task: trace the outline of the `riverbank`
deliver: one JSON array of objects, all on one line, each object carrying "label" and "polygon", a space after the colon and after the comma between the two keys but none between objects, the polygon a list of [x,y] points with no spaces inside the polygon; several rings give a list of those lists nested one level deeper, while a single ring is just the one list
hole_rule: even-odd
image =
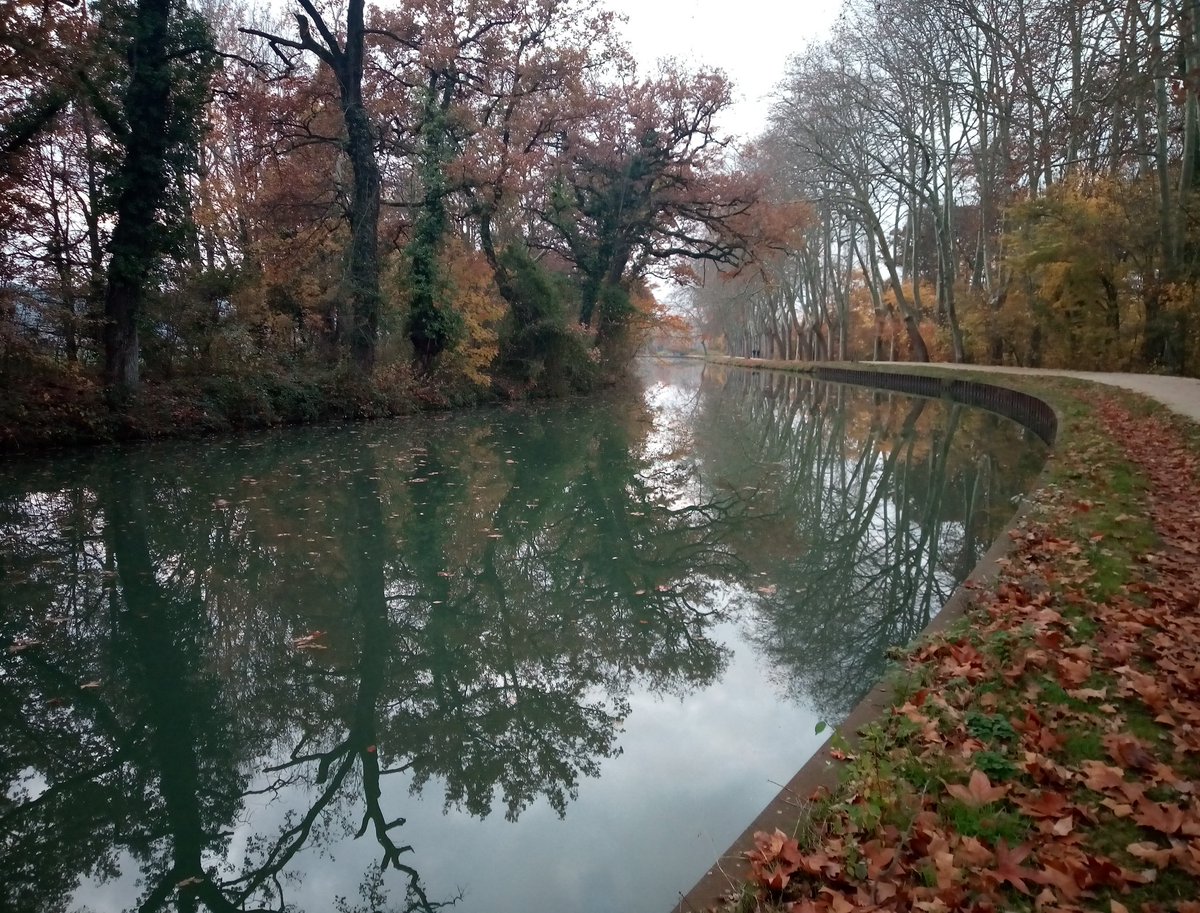
[{"label": "riverbank", "polygon": [[908,651],[890,679],[805,769],[767,814],[780,830],[764,827],[755,844],[738,846],[680,905],[680,910],[711,906],[721,882],[730,889],[721,906],[740,911],[1031,909],[1195,910],[1200,863],[1200,569],[1200,427],[1144,397],[1082,381],[1049,377],[964,375],[920,366],[901,370],[977,378],[1038,396],[1054,407],[1060,420],[1054,452],[989,575],[961,590],[965,613]]},{"label": "riverbank", "polygon": [[89,372],[56,364],[53,370],[7,377],[4,396],[0,400],[0,453],[13,454],[117,442],[236,434],[284,426],[373,420],[554,394],[514,383],[478,384],[435,375],[420,377],[403,365],[365,378],[345,368],[233,375],[192,376],[146,382],[120,411],[109,408],[97,378]]}]

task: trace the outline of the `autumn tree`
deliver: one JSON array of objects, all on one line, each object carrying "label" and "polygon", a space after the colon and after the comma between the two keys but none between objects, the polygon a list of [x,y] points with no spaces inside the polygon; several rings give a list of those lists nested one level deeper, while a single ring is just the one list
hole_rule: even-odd
[{"label": "autumn tree", "polygon": [[517,280],[508,272],[503,254],[508,245],[528,243],[528,202],[544,181],[557,125],[573,117],[584,75],[622,56],[611,30],[612,14],[600,10],[595,0],[552,0],[548,2],[492,0],[469,7],[426,0],[399,10],[378,10],[374,30],[380,37],[379,81],[382,102],[389,112],[388,152],[397,184],[412,186],[388,201],[409,214],[409,235],[406,250],[409,336],[419,358],[428,362],[453,342],[458,324],[450,290],[439,278],[438,253],[455,224],[471,236],[491,266],[499,292],[511,308],[521,310]]},{"label": "autumn tree", "polygon": [[[876,326],[869,356],[1070,362],[1071,346],[1042,345],[1051,334],[1062,340],[1062,301],[1044,264],[1063,263],[1065,225],[1091,238],[1096,219],[1110,226],[1102,246],[1119,242],[1098,273],[1096,259],[1083,256],[1071,284],[1078,291],[1099,275],[1114,277],[1103,306],[1067,309],[1078,339],[1111,338],[1124,363],[1193,371],[1196,288],[1200,281],[1194,223],[1200,106],[1195,103],[1196,17],[1191,3],[1134,4],[1104,0],[1064,4],[1043,0],[959,0],[933,5],[904,0],[854,1],[827,37],[797,51],[779,88],[769,128],[756,145],[772,151],[773,168],[794,199],[809,201],[823,226],[795,251],[806,275],[797,302],[815,293],[816,312],[845,313],[840,326]],[[751,292],[739,317],[749,335],[780,341],[787,304],[770,299],[783,287],[777,275]],[[906,346],[887,340],[890,326],[903,324]],[[730,286],[729,311],[747,286]],[[723,307],[716,290],[705,297],[710,307]]]},{"label": "autumn tree", "polygon": [[581,287],[580,323],[586,327],[597,326],[600,333],[617,332],[629,313],[630,281],[681,258],[733,262],[750,246],[751,213],[759,195],[754,182],[726,167],[728,139],[719,134],[714,118],[731,103],[729,80],[720,72],[687,73],[673,65],[664,65],[654,77],[626,80],[594,88],[589,113],[563,132],[552,180],[538,214],[555,231],[557,247],[578,273]]},{"label": "autumn tree", "polygon": [[93,89],[86,77],[86,67],[91,57],[91,22],[86,10],[73,4],[42,2],[38,0],[14,0],[0,8],[0,106],[4,113],[0,121],[0,163],[3,173],[10,174],[19,165],[21,156],[70,104],[72,100]]},{"label": "autumn tree", "polygon": [[380,212],[380,171],[376,152],[377,132],[363,95],[364,63],[367,52],[364,0],[349,0],[346,6],[344,27],[332,22],[309,0],[298,0],[302,11],[294,14],[299,38],[290,38],[252,28],[244,30],[267,40],[289,69],[297,64],[288,51],[308,52],[317,58],[336,78],[344,134],[341,139],[352,176],[352,187],[347,210],[350,238],[346,255],[345,292],[350,305],[349,350],[353,364],[360,370],[368,373],[374,365],[378,340],[381,299],[378,231]]},{"label": "autumn tree", "polygon": [[[172,188],[193,166],[199,114],[207,98],[207,83],[213,67],[213,48],[203,20],[178,1],[143,0],[134,4],[98,3],[93,12],[83,8],[60,15],[55,4],[18,4],[5,8],[0,37],[12,53],[3,58],[11,111],[0,129],[0,154],[20,180],[20,156],[34,154],[43,162],[61,158],[69,146],[51,131],[60,127],[82,135],[84,186],[72,185],[84,201],[82,217],[65,224],[58,205],[62,198],[52,186],[25,185],[32,199],[59,224],[47,239],[47,258],[56,264],[64,306],[75,298],[74,282],[67,282],[69,234],[85,230],[93,295],[96,299],[103,256],[104,385],[117,402],[137,386],[139,377],[138,327],[156,267],[177,236],[171,231],[187,219]],[[113,166],[107,166],[98,135],[103,132],[112,147]],[[113,225],[106,250],[102,250],[101,220]],[[71,321],[67,323],[68,352],[78,352]],[[73,124],[63,124],[68,111],[74,113]]]}]

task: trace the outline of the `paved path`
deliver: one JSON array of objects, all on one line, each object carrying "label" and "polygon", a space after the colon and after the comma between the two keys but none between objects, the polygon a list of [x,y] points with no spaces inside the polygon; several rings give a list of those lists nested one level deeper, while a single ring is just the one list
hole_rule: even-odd
[{"label": "paved path", "polygon": [[[1120,387],[1152,397],[1176,412],[1200,423],[1200,379],[1155,375],[1080,371],[934,363],[930,367],[1013,374],[1062,376],[1083,379]],[[890,364],[903,364],[914,367],[925,366],[917,363],[870,362],[883,368]]]}]

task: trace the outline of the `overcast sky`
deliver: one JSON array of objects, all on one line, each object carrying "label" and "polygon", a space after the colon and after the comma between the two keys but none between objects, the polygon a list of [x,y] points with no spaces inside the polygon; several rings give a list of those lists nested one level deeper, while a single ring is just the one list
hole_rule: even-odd
[{"label": "overcast sky", "polygon": [[724,69],[735,83],[736,107],[724,121],[724,127],[745,139],[753,138],[765,124],[771,91],[783,75],[789,55],[800,49],[807,40],[825,35],[841,9],[841,0],[640,0],[607,0],[608,7],[629,17],[625,32],[638,61],[647,67],[660,57],[672,56],[691,64]]}]

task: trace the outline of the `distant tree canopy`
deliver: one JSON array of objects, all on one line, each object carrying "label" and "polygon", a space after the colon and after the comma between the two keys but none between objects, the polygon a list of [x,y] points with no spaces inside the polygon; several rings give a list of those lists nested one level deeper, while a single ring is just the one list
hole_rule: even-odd
[{"label": "distant tree canopy", "polygon": [[0,372],[55,359],[101,377],[115,404],[125,401],[144,379],[337,368],[382,384],[406,371],[468,386],[489,383],[506,368],[517,387],[584,383],[585,366],[615,363],[630,350],[631,333],[651,317],[646,278],[694,257],[734,265],[752,259],[766,234],[758,228],[764,182],[734,168],[713,120],[732,102],[726,76],[664,63],[652,74],[640,73],[617,36],[615,19],[594,0],[413,0],[381,9],[353,0],[336,10],[296,0],[279,17],[247,4],[174,0],[103,0],[92,5],[14,0],[0,16]]},{"label": "distant tree canopy", "polygon": [[1068,4],[1049,0],[850,0],[832,35],[797,52],[780,84],[769,127],[753,150],[759,169],[772,176],[775,199],[807,203],[812,213],[802,242],[726,279],[709,270],[710,281],[693,298],[705,337],[738,354],[760,353],[780,358],[938,359],[1200,374],[1200,207],[1197,202],[1200,147],[1200,21],[1195,4],[1181,0],[1077,0]]}]

